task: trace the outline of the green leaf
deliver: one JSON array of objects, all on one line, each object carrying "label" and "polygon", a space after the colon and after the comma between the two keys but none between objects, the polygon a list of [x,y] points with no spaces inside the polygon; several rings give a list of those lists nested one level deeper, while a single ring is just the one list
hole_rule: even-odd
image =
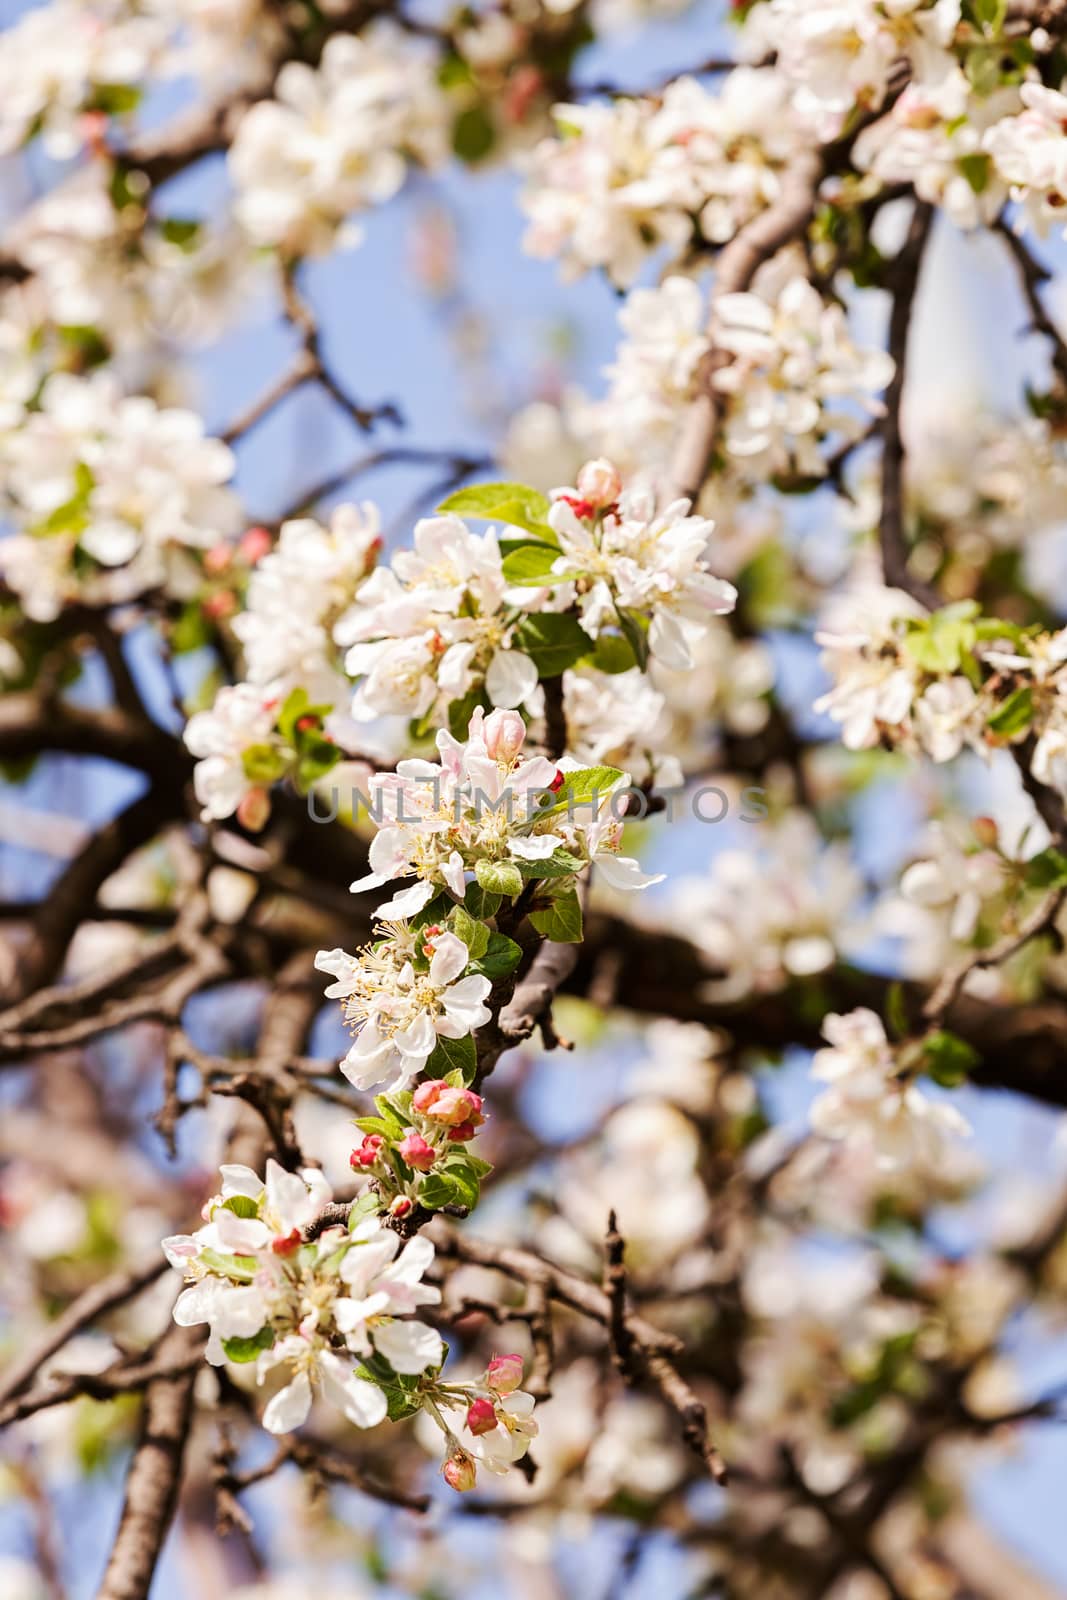
[{"label": "green leaf", "polygon": [[403,1138],[411,1125],[410,1117],[402,1110],[390,1096],[383,1094],[375,1097],[375,1105],[380,1117],[385,1124],[389,1136],[393,1138]]},{"label": "green leaf", "polygon": [[923,1040],[924,1069],[935,1082],[946,1088],[955,1088],[964,1082],[979,1059],[979,1053],[965,1040],[946,1030],[938,1030]]},{"label": "green leaf", "polygon": [[233,1337],[221,1340],[222,1348],[227,1360],[236,1363],[247,1363],[255,1360],[262,1351],[271,1348],[275,1341],[275,1332],[270,1326],[264,1326],[252,1337]]},{"label": "green leaf", "polygon": [[579,943],[582,938],[582,911],[577,892],[572,888],[553,897],[547,906],[533,910],[529,914],[530,923],[546,938],[556,943]]},{"label": "green leaf", "polygon": [[1029,859],[1025,865],[1025,882],[1028,887],[1045,889],[1067,882],[1067,857],[1052,846]]},{"label": "green leaf", "polygon": [[170,629],[170,647],[175,654],[183,654],[202,647],[211,640],[213,630],[198,600],[190,600],[184,606]]},{"label": "green leaf", "polygon": [[564,779],[551,804],[536,814],[538,820],[567,812],[572,808],[594,809],[605,802],[613,786],[624,776],[620,770],[609,766],[595,766],[564,773]]},{"label": "green leaf", "polygon": [[972,152],[959,157],[957,165],[975,194],[982,194],[989,184],[992,168],[991,156],[982,152]]},{"label": "green leaf", "polygon": [[886,1016],[890,1037],[899,1040],[906,1038],[910,1030],[910,1026],[903,986],[898,980],[890,984],[886,999]]},{"label": "green leaf", "polygon": [[978,633],[971,615],[977,609],[973,602],[964,602],[957,606],[946,607],[912,630],[904,640],[904,648],[923,669],[934,674],[953,673],[959,670],[962,655],[973,648]]},{"label": "green leaf", "polygon": [[380,1198],[372,1189],[366,1189],[353,1204],[349,1212],[348,1227],[350,1232],[354,1233],[362,1221],[371,1216],[377,1215],[382,1209]]},{"label": "green leaf", "polygon": [[259,1269],[258,1259],[253,1256],[241,1256],[224,1254],[210,1249],[204,1249],[199,1252],[198,1258],[199,1262],[217,1274],[242,1282],[251,1282]]},{"label": "green leaf", "polygon": [[158,229],[165,240],[178,246],[185,251],[191,251],[195,246],[203,229],[199,220],[172,217],[162,219]]},{"label": "green leaf", "polygon": [[287,770],[289,764],[284,755],[272,745],[263,743],[247,746],[242,753],[242,766],[246,777],[253,783],[259,785],[269,785],[283,776]]},{"label": "green leaf", "polygon": [[516,863],[523,878],[529,880],[551,879],[572,876],[583,869],[587,863],[580,857],[562,849],[556,849],[550,857],[540,860],[523,860]]},{"label": "green leaf", "polygon": [[431,1211],[446,1205],[463,1205],[472,1211],[477,1204],[480,1194],[480,1179],[469,1159],[464,1156],[456,1155],[448,1159],[441,1168],[427,1175],[419,1189],[419,1202]]},{"label": "green leaf", "polygon": [[95,479],[90,467],[79,461],[74,468],[74,492],[68,501],[57,507],[33,528],[34,535],[47,537],[62,534],[79,534],[89,525],[88,502],[95,484]]},{"label": "green leaf", "polygon": [[516,483],[491,483],[474,485],[460,490],[450,496],[437,507],[438,511],[489,521],[494,521],[525,529],[549,544],[556,544],[556,535],[546,520],[550,509],[550,502],[541,492],[527,485]]},{"label": "green leaf", "polygon": [[593,650],[593,642],[572,613],[541,613],[524,617],[514,632],[515,647],[530,657],[537,668],[540,677],[546,678],[558,676]]},{"label": "green leaf", "polygon": [[987,720],[987,727],[1001,738],[1009,738],[1029,727],[1032,721],[1034,709],[1032,687],[1027,685],[1015,690],[1005,701],[996,713]]},{"label": "green leaf", "polygon": [[522,958],[522,948],[513,940],[500,932],[491,932],[486,949],[472,964],[473,970],[495,982],[507,976],[516,969]]},{"label": "green leaf", "polygon": [[523,545],[505,556],[502,565],[503,575],[509,584],[521,586],[537,586],[566,581],[564,577],[554,575],[552,569],[559,555],[558,549],[552,546],[531,543]]},{"label": "green leaf", "polygon": [[236,1194],[226,1198],[222,1203],[222,1209],[226,1209],[242,1219],[254,1219],[258,1217],[259,1208],[257,1202],[247,1195]]},{"label": "green leaf", "polygon": [[617,608],[617,614],[624,638],[632,650],[636,663],[644,670],[648,667],[649,651],[645,619],[638,613],[624,608]]},{"label": "green leaf", "polygon": [[495,916],[503,901],[501,894],[488,891],[477,882],[473,882],[467,885],[464,901],[464,907],[475,920],[486,921]]},{"label": "green leaf", "polygon": [[315,783],[328,774],[341,759],[341,752],[333,741],[320,737],[308,738],[302,734],[301,738],[303,747],[296,768],[295,777],[298,791],[305,794]]},{"label": "green leaf", "polygon": [[355,1368],[356,1375],[381,1389],[387,1400],[387,1416],[390,1421],[400,1421],[422,1409],[421,1375],[397,1375],[382,1357],[376,1355]]},{"label": "green leaf", "polygon": [[471,717],[479,705],[488,711],[489,703],[483,686],[478,685],[461,698],[451,701],[448,708],[449,730],[454,738],[460,741],[465,741],[468,734],[468,727]]},{"label": "green leaf", "polygon": [[591,659],[593,665],[597,670],[612,675],[623,673],[633,668],[637,661],[633,646],[626,636],[603,631],[599,636]]},{"label": "green leaf", "polygon": [[143,93],[137,86],[118,83],[117,84],[95,84],[86,105],[86,110],[102,112],[109,116],[129,114],[135,110],[140,103]]},{"label": "green leaf", "polygon": [[474,918],[462,907],[457,907],[449,917],[449,925],[458,938],[467,946],[471,960],[476,960],[484,954],[489,944],[490,930],[483,922]]},{"label": "green leaf", "polygon": [[475,863],[475,874],[477,881],[484,889],[513,899],[523,890],[523,876],[515,863],[500,861],[496,862],[482,858]]},{"label": "green leaf", "polygon": [[466,108],[457,115],[452,128],[452,147],[455,154],[466,163],[473,164],[487,156],[496,142],[496,133],[491,117],[483,105],[477,104]]},{"label": "green leaf", "polygon": [[428,1060],[424,1071],[429,1078],[444,1078],[449,1072],[460,1071],[465,1085],[473,1080],[477,1065],[476,1049],[473,1037],[469,1034],[457,1040],[439,1037],[435,1048]]}]

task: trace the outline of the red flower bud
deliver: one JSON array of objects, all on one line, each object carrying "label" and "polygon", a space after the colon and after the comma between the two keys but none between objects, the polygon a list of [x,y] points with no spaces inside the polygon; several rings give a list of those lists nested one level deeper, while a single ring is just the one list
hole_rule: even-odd
[{"label": "red flower bud", "polygon": [[300,1231],[294,1228],[288,1235],[280,1235],[273,1238],[270,1247],[273,1254],[280,1256],[288,1256],[295,1252],[300,1246],[302,1242]]},{"label": "red flower bud", "polygon": [[413,1201],[407,1196],[400,1195],[395,1198],[390,1205],[389,1210],[390,1215],[397,1217],[402,1217],[407,1215],[413,1210]]},{"label": "red flower bud", "polygon": [[468,1121],[449,1128],[446,1138],[450,1142],[462,1143],[472,1138],[476,1130],[473,1122]]},{"label": "red flower bud", "polygon": [[350,1158],[350,1165],[355,1171],[372,1166],[377,1162],[384,1141],[381,1135],[373,1134],[368,1134],[364,1138],[360,1147],[352,1151]]},{"label": "red flower bud", "polygon": [[417,1171],[426,1172],[432,1167],[436,1158],[436,1150],[419,1134],[412,1129],[397,1146],[397,1150],[406,1163]]},{"label": "red flower bud", "polygon": [[476,1436],[482,1435],[492,1431],[497,1425],[497,1420],[495,1408],[492,1402],[484,1398],[478,1398],[472,1402],[467,1412],[466,1423],[470,1432]]}]

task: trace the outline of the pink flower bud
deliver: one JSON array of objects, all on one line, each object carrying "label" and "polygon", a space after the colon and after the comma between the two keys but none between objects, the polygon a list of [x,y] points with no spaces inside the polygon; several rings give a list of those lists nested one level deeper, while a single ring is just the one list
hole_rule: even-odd
[{"label": "pink flower bud", "polygon": [[381,1135],[373,1134],[368,1134],[364,1138],[360,1147],[352,1151],[350,1158],[350,1166],[355,1170],[371,1167],[378,1161],[379,1154],[384,1142]]},{"label": "pink flower bud", "polygon": [[222,620],[233,615],[237,609],[237,603],[236,596],[229,590],[221,590],[216,593],[207,597],[203,602],[202,608],[204,613],[209,619],[217,621]]},{"label": "pink flower bud", "polygon": [[430,1119],[452,1127],[466,1123],[476,1126],[484,1121],[481,1096],[463,1087],[446,1085],[443,1080],[431,1080],[416,1089],[412,1102],[413,1109]]},{"label": "pink flower bud", "polygon": [[474,1460],[467,1452],[460,1451],[449,1457],[445,1462],[442,1469],[443,1475],[450,1487],[459,1492],[465,1492],[474,1488],[476,1483],[476,1468]]},{"label": "pink flower bud", "polygon": [[486,718],[483,731],[487,750],[490,758],[500,763],[511,763],[522,749],[527,734],[523,719],[517,711],[496,709]]},{"label": "pink flower bud", "polygon": [[436,1158],[436,1150],[418,1133],[411,1130],[397,1146],[397,1150],[406,1163],[417,1171],[426,1172],[432,1167]]},{"label": "pink flower bud", "polygon": [[472,1138],[476,1130],[473,1122],[468,1121],[449,1128],[446,1138],[450,1142],[463,1143]]},{"label": "pink flower bud", "polygon": [[487,1369],[486,1380],[487,1385],[495,1394],[508,1395],[517,1389],[522,1380],[524,1363],[522,1357],[516,1353],[493,1357]]},{"label": "pink flower bud", "polygon": [[392,1202],[389,1207],[389,1214],[395,1217],[403,1217],[409,1214],[413,1208],[413,1201],[407,1196],[399,1195]]},{"label": "pink flower bud", "polygon": [[598,508],[610,507],[618,500],[622,487],[620,475],[614,465],[604,458],[597,458],[586,463],[579,471],[576,484],[579,496]]},{"label": "pink flower bud", "polygon": [[257,832],[262,830],[269,818],[271,809],[270,797],[265,789],[257,787],[249,790],[239,803],[236,814],[239,824],[251,832]]},{"label": "pink flower bud", "polygon": [[203,558],[205,570],[212,575],[217,575],[227,570],[231,563],[233,555],[232,548],[225,544],[217,544],[208,549]]},{"label": "pink flower bud", "polygon": [[253,526],[246,530],[239,543],[238,548],[242,556],[251,564],[255,564],[271,549],[273,541],[270,532],[263,526]]},{"label": "pink flower bud", "polygon": [[485,1434],[493,1430],[497,1425],[496,1411],[492,1402],[484,1398],[477,1398],[471,1404],[466,1415],[466,1423],[470,1432],[476,1436]]}]

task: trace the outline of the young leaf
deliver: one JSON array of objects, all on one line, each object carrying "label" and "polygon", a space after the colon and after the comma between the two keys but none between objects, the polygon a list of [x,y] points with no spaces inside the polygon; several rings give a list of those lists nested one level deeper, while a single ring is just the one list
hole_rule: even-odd
[{"label": "young leaf", "polygon": [[566,581],[563,577],[555,576],[552,569],[559,553],[555,547],[532,543],[525,544],[505,556],[502,565],[503,576],[509,584],[520,586],[540,586]]},{"label": "young leaf", "polygon": [[475,871],[476,879],[483,889],[512,898],[516,897],[521,891],[523,886],[523,878],[518,866],[510,862],[494,862],[483,858],[475,863]]},{"label": "young leaf", "polygon": [[542,613],[524,617],[515,630],[515,647],[532,659],[541,678],[557,677],[592,650],[593,642],[574,616],[566,613]]},{"label": "young leaf", "polygon": [[612,788],[624,776],[620,770],[609,766],[595,766],[566,773],[561,787],[557,790],[553,803],[537,813],[538,818],[551,816],[567,812],[572,808],[581,809],[587,814],[603,804]]},{"label": "young leaf", "polygon": [[268,1326],[264,1326],[252,1337],[242,1337],[238,1336],[222,1339],[222,1348],[227,1360],[236,1363],[247,1363],[256,1359],[261,1351],[272,1348],[275,1340],[274,1330]]},{"label": "young leaf", "polygon": [[484,954],[489,944],[490,931],[483,922],[475,919],[462,907],[456,907],[449,917],[449,923],[452,930],[467,947],[472,960],[476,960]]},{"label": "young leaf", "polygon": [[439,1037],[435,1048],[426,1063],[425,1072],[428,1078],[444,1078],[449,1072],[460,1071],[465,1086],[473,1080],[477,1064],[476,1050],[473,1037],[469,1034],[457,1040]]},{"label": "young leaf", "polygon": [[925,1072],[937,1083],[943,1087],[954,1088],[963,1083],[979,1059],[979,1054],[968,1042],[946,1030],[939,1030],[927,1037],[923,1044]]},{"label": "young leaf", "polygon": [[556,544],[556,535],[547,522],[550,504],[546,496],[527,485],[504,482],[469,486],[454,493],[437,507],[439,512],[498,522],[534,533],[549,543]]},{"label": "young leaf", "polygon": [[472,969],[495,982],[509,975],[515,970],[522,958],[522,951],[520,946],[506,935],[494,931],[489,937],[486,949],[482,955],[472,962]]},{"label": "young leaf", "polygon": [[582,910],[576,891],[572,888],[554,897],[547,906],[529,912],[529,919],[533,925],[545,938],[558,943],[579,943],[582,938]]},{"label": "young leaf", "polygon": [[530,912],[530,919],[537,931],[557,944],[581,944],[582,934],[582,907],[575,890],[566,890],[551,899],[548,904]]}]

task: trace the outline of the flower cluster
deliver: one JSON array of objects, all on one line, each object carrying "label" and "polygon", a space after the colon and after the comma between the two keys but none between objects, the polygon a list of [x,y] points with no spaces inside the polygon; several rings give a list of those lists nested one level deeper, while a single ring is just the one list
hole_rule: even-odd
[{"label": "flower cluster", "polygon": [[[620,623],[641,664],[649,653],[666,667],[686,670],[692,666],[691,650],[708,629],[710,618],[733,611],[737,596],[733,585],[710,574],[704,557],[714,524],[691,513],[688,500],[677,500],[658,510],[652,490],[636,487],[624,490],[612,463],[601,460],[585,464],[574,488],[555,491],[549,519],[560,553],[530,545],[527,553],[532,577],[548,585],[574,584],[582,628],[594,639]],[[647,619],[647,642],[640,638]]]},{"label": "flower cluster", "polygon": [[66,160],[95,141],[111,119],[135,112],[147,80],[192,73],[203,83],[232,85],[262,66],[267,49],[279,39],[279,26],[257,0],[172,0],[144,6],[134,0],[55,0],[27,12],[5,32],[0,75],[0,153],[8,153],[38,134],[49,156]]},{"label": "flower cluster", "polygon": [[1051,222],[1062,223],[1067,196],[1067,94],[1028,81],[1019,91],[1024,106],[1019,115],[1000,118],[984,135],[984,147],[1003,182],[1011,186],[1011,197],[1024,208],[1025,214],[1041,233],[1045,233]]},{"label": "flower cluster", "polygon": [[512,592],[504,575],[498,536],[493,529],[476,536],[456,514],[421,520],[414,529],[413,550],[401,551],[369,577],[333,631],[338,644],[349,647],[344,666],[351,678],[361,680],[353,702],[353,714],[359,721],[396,713],[431,724],[443,720],[449,704],[483,687],[492,705],[513,708],[530,698],[538,683],[537,666],[519,646],[520,603],[525,596]]},{"label": "flower cluster", "polygon": [[408,1313],[440,1301],[440,1291],[421,1282],[435,1255],[431,1242],[420,1237],[405,1244],[375,1216],[353,1215],[351,1229],[330,1226],[316,1235],[313,1225],[330,1199],[328,1184],[314,1168],[292,1174],[269,1160],[265,1182],[246,1166],[223,1166],[221,1192],[204,1206],[205,1226],[192,1235],[172,1236],[163,1242],[167,1259],[190,1280],[174,1306],[174,1320],[183,1326],[209,1325],[208,1359],[215,1364],[255,1362],[258,1382],[284,1380],[265,1407],[264,1426],[275,1434],[290,1431],[306,1420],[315,1388],[354,1425],[369,1428],[386,1417],[390,1385],[440,1368],[445,1353],[440,1334]]},{"label": "flower cluster", "polygon": [[386,1082],[394,1089],[402,1089],[426,1067],[440,1040],[461,1041],[489,1020],[490,1012],[484,1003],[493,984],[482,972],[469,972],[471,949],[456,934],[433,925],[416,928],[398,920],[384,925],[384,937],[354,957],[339,949],[319,952],[315,965],[336,980],[325,991],[327,997],[342,1000],[346,1022],[356,1031],[355,1041],[341,1064],[341,1072],[360,1090]]},{"label": "flower cluster", "polygon": [[813,122],[821,138],[834,138],[855,104],[878,108],[886,98],[894,65],[903,55],[916,82],[936,81],[953,62],[947,48],[953,43],[961,16],[961,0],[765,0],[751,9],[748,25],[748,49],[775,51],[777,69],[793,88],[796,111]]},{"label": "flower cluster", "polygon": [[389,199],[403,185],[409,158],[431,166],[443,156],[440,100],[430,64],[387,31],[379,30],[357,37],[342,33],[327,41],[318,70],[297,61],[285,64],[275,84],[275,98],[258,102],[242,118],[229,155],[230,172],[237,190],[236,216],[255,243],[275,247],[288,256],[327,253],[337,243],[357,243],[359,230],[345,221],[353,214]]},{"label": "flower cluster", "polygon": [[274,685],[278,694],[300,685],[314,702],[340,703],[348,687],[340,676],[332,638],[333,624],[349,605],[354,591],[372,570],[382,545],[378,510],[372,503],[345,504],[335,510],[326,526],[308,517],[283,523],[275,546],[255,565],[240,614],[234,617],[233,630],[244,648],[246,677],[254,685]]},{"label": "flower cluster", "polygon": [[212,707],[191,716],[184,732],[185,745],[198,760],[194,772],[194,787],[205,822],[236,814],[242,825],[256,832],[266,824],[270,814],[269,787],[289,775],[303,792],[332,769],[342,754],[325,724],[331,706],[310,704],[305,688],[294,688],[284,697],[277,687],[240,683],[220,688]]},{"label": "flower cluster", "polygon": [[827,1086],[811,1106],[811,1124],[817,1133],[831,1139],[848,1141],[869,1149],[879,1163],[887,1167],[910,1166],[936,1167],[942,1159],[945,1142],[970,1132],[969,1125],[952,1104],[930,1098],[913,1082],[913,1073],[903,1067],[899,1053],[888,1040],[880,1017],[864,1007],[847,1014],[831,1014],[824,1019],[823,1034],[829,1046],[816,1052],[812,1065],[812,1077]]},{"label": "flower cluster", "polygon": [[987,756],[992,749],[1034,738],[1030,769],[1037,780],[1067,795],[1067,630],[1024,629],[1005,620],[980,616],[977,602],[960,602],[928,615],[901,591],[873,588],[846,601],[817,638],[824,650],[823,659],[836,685],[814,705],[841,724],[843,743],[853,751],[886,744],[929,755],[936,762],[952,761],[965,747]]},{"label": "flower cluster", "polygon": [[716,346],[734,357],[715,374],[716,387],[731,398],[725,429],[725,445],[736,466],[749,478],[764,479],[787,474],[818,478],[827,471],[820,445],[831,435],[840,443],[859,438],[882,407],[875,397],[893,377],[893,360],[881,349],[861,349],[853,343],[843,308],[826,302],[805,275],[786,276],[784,263],[776,261],[757,275],[752,292],[721,295],[715,301],[712,337]]},{"label": "flower cluster", "polygon": [[[445,1435],[447,1453],[441,1470],[447,1484],[463,1493],[475,1487],[478,1467],[500,1476],[525,1455],[539,1428],[533,1417],[534,1399],[519,1388],[523,1374],[524,1361],[517,1353],[492,1357],[484,1373],[472,1382],[438,1383],[425,1410]],[[463,1422],[452,1425],[447,1413],[462,1410]]]},{"label": "flower cluster", "polygon": [[239,501],[225,485],[234,468],[232,452],[220,441],[204,437],[203,423],[193,411],[159,408],[146,396],[125,397],[107,373],[83,379],[61,373],[47,379],[37,408],[26,412],[0,440],[5,509],[17,531],[0,544],[0,569],[31,617],[48,621],[70,600],[115,604],[165,581],[173,554],[186,547],[203,549],[236,532],[241,520]]},{"label": "flower cluster", "polygon": [[809,978],[832,967],[842,952],[849,952],[857,943],[862,882],[843,845],[820,846],[817,827],[805,813],[797,811],[759,829],[759,842],[748,848],[718,851],[706,876],[682,877],[673,885],[670,906],[678,925],[687,927],[711,970],[718,974],[711,989],[724,999],[779,989],[793,980]]},{"label": "flower cluster", "polygon": [[523,205],[530,222],[525,242],[530,254],[561,257],[570,278],[590,268],[603,268],[616,283],[628,287],[652,252],[665,245],[676,258],[700,238],[720,244],[778,196],[781,171],[797,146],[798,132],[787,106],[788,90],[777,73],[742,67],[728,75],[719,94],[711,94],[693,79],[681,78],[668,85],[660,101],[621,98],[612,104],[566,105],[555,107],[559,136],[542,142],[532,155]]}]

